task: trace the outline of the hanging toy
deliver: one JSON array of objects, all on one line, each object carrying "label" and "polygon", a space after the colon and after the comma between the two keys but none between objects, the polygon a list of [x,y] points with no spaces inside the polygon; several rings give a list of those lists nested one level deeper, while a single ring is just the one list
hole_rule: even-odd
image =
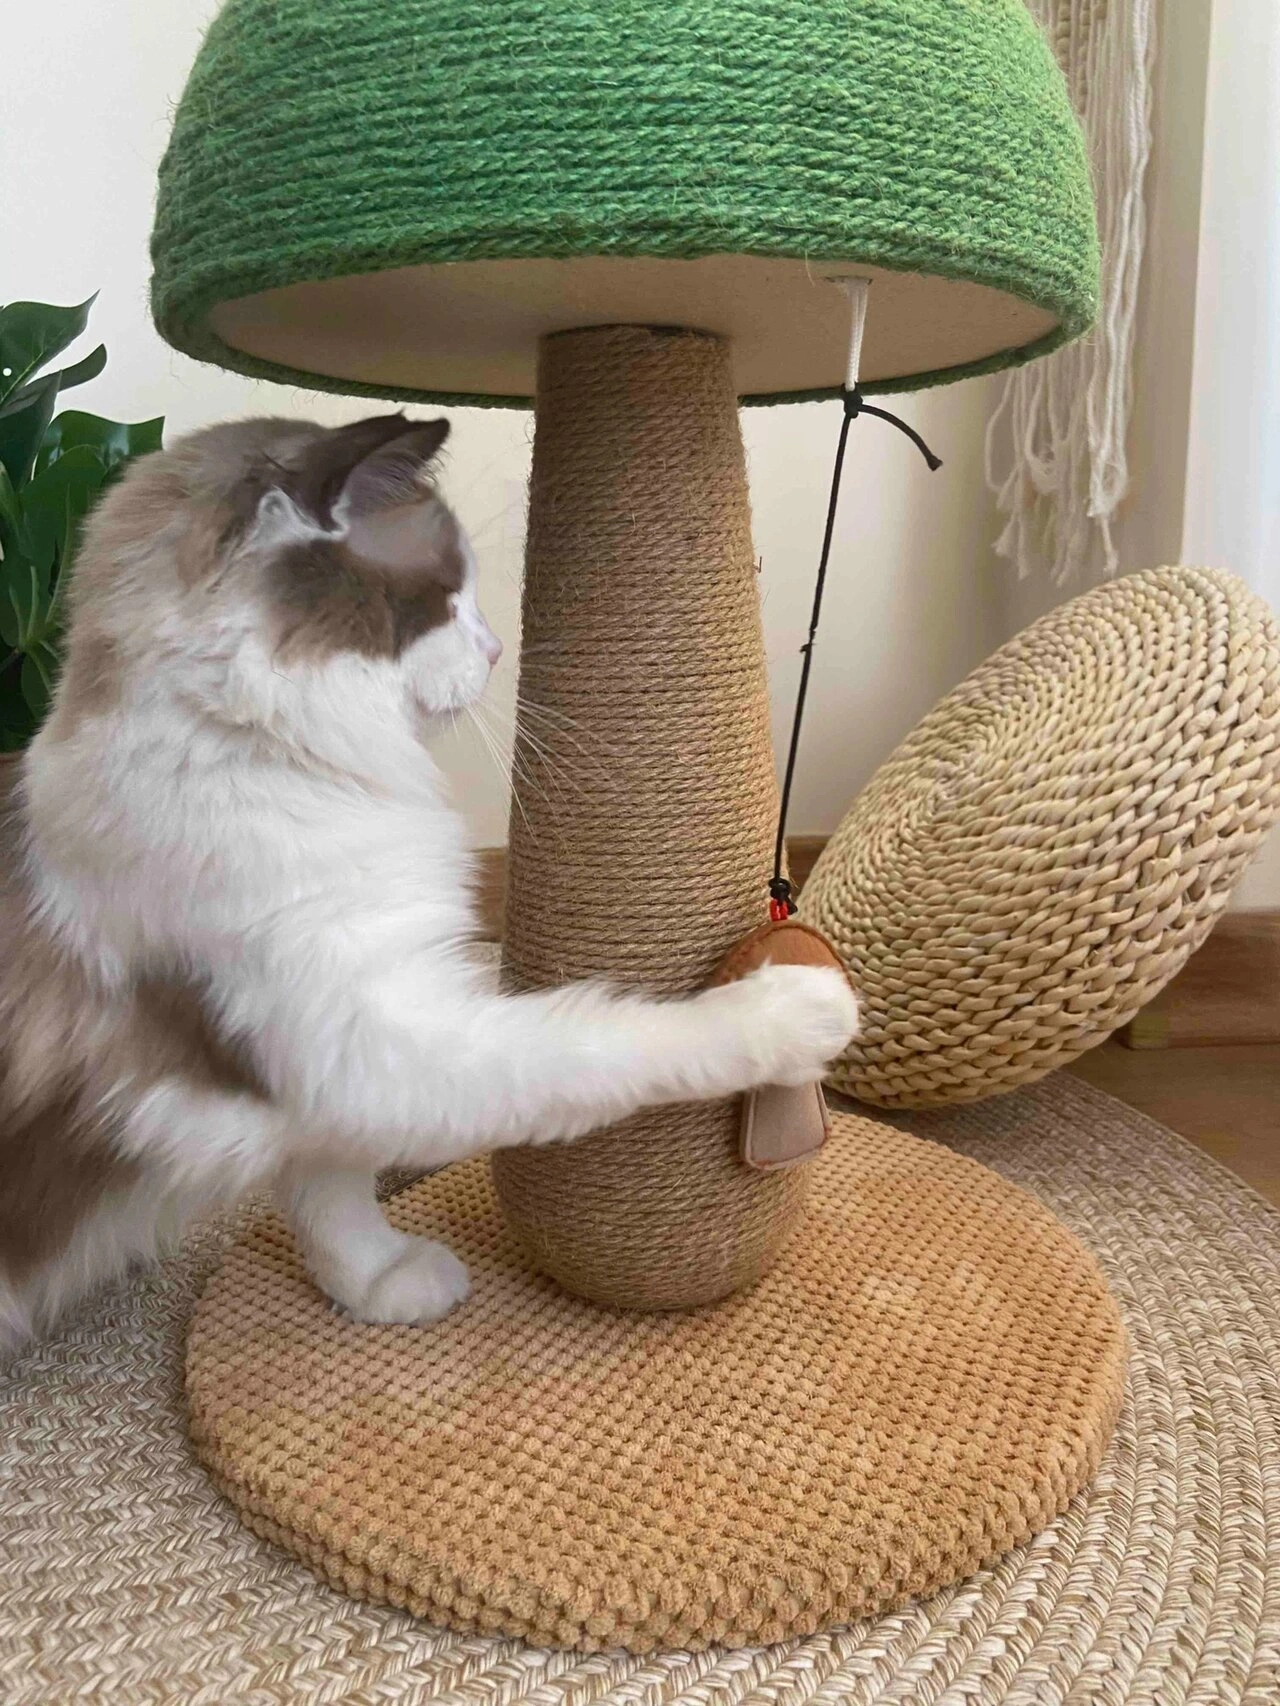
[{"label": "hanging toy", "polygon": [[[849,427],[858,416],[866,413],[888,421],[913,440],[933,472],[942,465],[917,433],[895,414],[864,402],[858,380],[870,280],[862,277],[832,275],[829,280],[847,293],[851,309],[849,352],[843,396],[843,411],[807,639],[801,650],[803,659],[782,786],[772,876],[769,882],[769,919],[733,948],[712,978],[712,986],[738,980],[767,963],[829,967],[847,975],[837,953],[821,933],[794,918],[796,909],[789,880],[784,873],[786,824],[812,662],[836,517]],[[825,1141],[830,1122],[820,1082],[797,1086],[763,1086],[744,1097],[740,1139],[741,1158],[749,1168],[773,1172],[812,1159]]]},{"label": "hanging toy", "polygon": [[[760,1171],[777,1171],[810,1159],[824,1143],[829,1121],[821,1085],[816,1082],[796,1086],[766,1085],[748,1093],[744,1098],[740,1136],[740,1155],[746,1165]],[[711,978],[712,986],[734,982],[767,964],[828,967],[845,973],[840,961],[822,933],[792,917],[766,921],[735,946]]]}]

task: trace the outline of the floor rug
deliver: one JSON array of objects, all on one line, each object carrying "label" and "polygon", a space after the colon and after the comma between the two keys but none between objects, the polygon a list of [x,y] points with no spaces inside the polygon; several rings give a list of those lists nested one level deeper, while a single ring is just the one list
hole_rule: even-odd
[{"label": "floor rug", "polygon": [[1072,1079],[1059,1076],[999,1101],[903,1119],[901,1123],[997,1170],[1045,1202],[1094,1251],[1123,1310],[1131,1347],[1126,1394],[1114,1440],[1092,1484],[1049,1529],[966,1582],[886,1616],[775,1646],[646,1656],[543,1650],[508,1639],[442,1633],[405,1614],[346,1599],[247,1530],[210,1484],[187,1439],[182,1398],[182,1341],[196,1295],[239,1229],[228,1222],[202,1230],[179,1259],[106,1298],[0,1375],[0,1696],[8,1706],[48,1706],[81,1697],[129,1706],[446,1702],[454,1706],[801,1706],[989,1706],[1094,1706],[1272,1706],[1280,1696],[1280,1214],[1180,1139]]}]

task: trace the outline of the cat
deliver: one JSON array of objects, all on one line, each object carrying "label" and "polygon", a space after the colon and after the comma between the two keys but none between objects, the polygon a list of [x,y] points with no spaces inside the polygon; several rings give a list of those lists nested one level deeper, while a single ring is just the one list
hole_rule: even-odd
[{"label": "cat", "polygon": [[71,581],[65,661],[47,720],[21,760],[5,760],[0,819],[0,1347],[12,1349],[48,1328],[72,1302],[162,1249],[194,1214],[271,1185],[317,1286],[361,1322],[431,1322],[466,1298],[467,1272],[447,1247],[391,1229],[375,1199],[375,1173],[391,1164],[428,1169],[501,1146],[571,1139],[649,1105],[815,1079],[855,1033],[856,1000],[837,971],[778,966],[680,1001],[659,1001],[590,984],[505,996],[473,943],[477,934],[466,835],[425,744],[436,724],[478,699],[502,650],[477,606],[474,552],[438,488],[438,460],[449,424],[388,414],[334,429],[273,417],[212,426],[136,462],[89,518]]}]

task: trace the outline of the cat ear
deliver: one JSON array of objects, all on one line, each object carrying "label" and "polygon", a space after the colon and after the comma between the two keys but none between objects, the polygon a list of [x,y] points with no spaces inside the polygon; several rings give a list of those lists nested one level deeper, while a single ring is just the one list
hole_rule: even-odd
[{"label": "cat ear", "polygon": [[397,435],[372,450],[352,467],[343,484],[340,500],[347,515],[354,518],[421,498],[424,494],[424,472],[442,448],[449,434],[451,424],[444,418],[429,422],[409,424]]},{"label": "cat ear", "polygon": [[332,525],[334,508],[344,497],[355,507],[369,509],[404,500],[420,489],[421,471],[442,446],[449,433],[449,422],[412,423],[401,413],[367,419],[324,432],[308,442],[298,461],[289,470],[281,485],[298,506],[327,528]]}]

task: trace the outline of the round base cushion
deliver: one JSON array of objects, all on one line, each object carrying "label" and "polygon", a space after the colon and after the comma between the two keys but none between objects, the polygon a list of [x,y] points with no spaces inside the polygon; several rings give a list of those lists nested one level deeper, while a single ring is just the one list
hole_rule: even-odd
[{"label": "round base cushion", "polygon": [[779,1642],[902,1604],[970,1574],[1051,1523],[1095,1475],[1120,1408],[1127,1341],[1117,1306],[1091,1254],[1045,1206],[1001,1177],[950,1150],[862,1116],[835,1114],[830,1141],[813,1165],[809,1212],[755,1290],[700,1311],[625,1312],[577,1299],[529,1269],[480,1158],[414,1183],[386,1206],[401,1231],[444,1239],[468,1264],[475,1290],[463,1307],[431,1326],[364,1326],[339,1316],[309,1281],[280,1221],[264,1218],[229,1253],[196,1308],[187,1343],[187,1395],[192,1439],[214,1479],[253,1530],[297,1555],[341,1592],[394,1605],[448,1627],[557,1646],[638,1651]]},{"label": "round base cushion", "polygon": [[861,1100],[887,1107],[920,1107],[975,1099],[1009,1090],[1070,1061],[1126,1022],[1175,974],[1208,932],[1280,807],[1280,630],[1269,608],[1232,575],[1194,568],[1163,568],[1107,584],[1056,609],[1006,645],[942,701],[880,769],[829,842],[804,890],[800,913],[837,948],[863,1001],[862,1032],[831,1072],[831,1083]]}]

